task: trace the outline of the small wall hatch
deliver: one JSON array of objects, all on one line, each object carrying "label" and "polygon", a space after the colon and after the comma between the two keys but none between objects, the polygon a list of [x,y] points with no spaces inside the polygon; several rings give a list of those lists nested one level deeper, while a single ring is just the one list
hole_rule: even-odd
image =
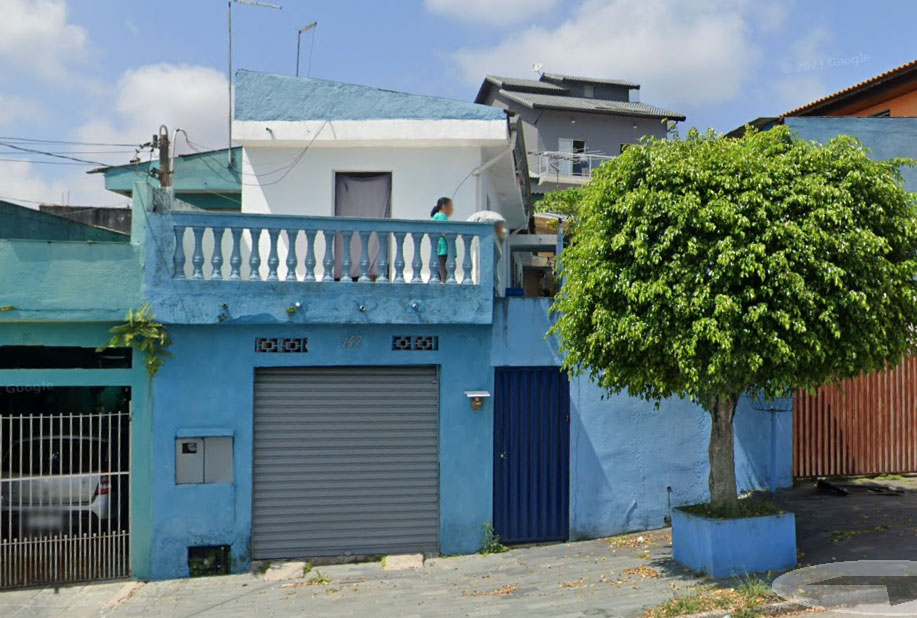
[{"label": "small wall hatch", "polygon": [[176,484],[227,483],[233,483],[233,438],[224,436],[215,436],[211,437],[184,437],[176,439]]}]

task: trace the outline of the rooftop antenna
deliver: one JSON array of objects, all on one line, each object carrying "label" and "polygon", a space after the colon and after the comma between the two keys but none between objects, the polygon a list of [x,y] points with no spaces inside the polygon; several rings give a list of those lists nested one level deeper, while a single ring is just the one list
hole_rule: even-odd
[{"label": "rooftop antenna", "polygon": [[[302,35],[316,28],[318,24],[317,20],[303,27],[298,30],[297,39],[296,77],[299,77],[300,72],[300,57],[301,41]],[[312,48],[314,46],[314,33],[313,31],[312,42],[312,47],[310,47],[309,66],[308,76],[312,75],[311,74]]]},{"label": "rooftop antenna", "polygon": [[228,168],[233,168],[232,141],[232,107],[233,103],[232,98],[232,8],[234,3],[238,3],[244,5],[255,6],[274,9],[281,10],[281,6],[253,0],[227,0],[228,14]]}]

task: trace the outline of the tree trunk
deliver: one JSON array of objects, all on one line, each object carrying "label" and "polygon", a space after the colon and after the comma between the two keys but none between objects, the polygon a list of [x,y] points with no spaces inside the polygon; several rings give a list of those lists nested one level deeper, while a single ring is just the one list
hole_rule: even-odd
[{"label": "tree trunk", "polygon": [[716,510],[730,511],[737,506],[738,498],[735,471],[734,444],[734,431],[733,422],[738,396],[721,396],[716,398],[710,411],[712,423],[708,452],[710,468],[709,479],[710,505]]}]

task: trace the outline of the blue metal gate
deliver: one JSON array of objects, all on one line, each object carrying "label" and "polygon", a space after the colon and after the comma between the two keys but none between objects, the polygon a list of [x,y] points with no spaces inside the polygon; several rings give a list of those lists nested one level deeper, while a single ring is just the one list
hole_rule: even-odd
[{"label": "blue metal gate", "polygon": [[566,374],[555,367],[521,368],[514,367],[496,368],[494,406],[494,527],[501,540],[508,543],[522,543],[567,540],[569,526],[569,382]]}]

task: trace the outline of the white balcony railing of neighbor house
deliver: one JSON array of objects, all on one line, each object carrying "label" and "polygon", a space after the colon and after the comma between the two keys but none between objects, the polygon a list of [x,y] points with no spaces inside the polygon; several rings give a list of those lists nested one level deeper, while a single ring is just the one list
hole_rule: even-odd
[{"label": "white balcony railing of neighbor house", "polygon": [[[480,285],[482,267],[492,267],[492,258],[481,261],[479,246],[493,248],[493,227],[488,224],[405,220],[186,212],[172,212],[170,218],[175,241],[172,259],[172,278],[189,280],[268,281],[341,284],[363,283],[388,284],[411,283],[415,284]],[[442,274],[438,250],[442,241],[449,252]]]},{"label": "white balcony railing of neighbor house", "polygon": [[593,171],[606,161],[614,158],[613,156],[585,153],[577,153],[554,151],[534,151],[528,153],[530,172],[537,177],[563,176],[585,178],[591,177]]}]

